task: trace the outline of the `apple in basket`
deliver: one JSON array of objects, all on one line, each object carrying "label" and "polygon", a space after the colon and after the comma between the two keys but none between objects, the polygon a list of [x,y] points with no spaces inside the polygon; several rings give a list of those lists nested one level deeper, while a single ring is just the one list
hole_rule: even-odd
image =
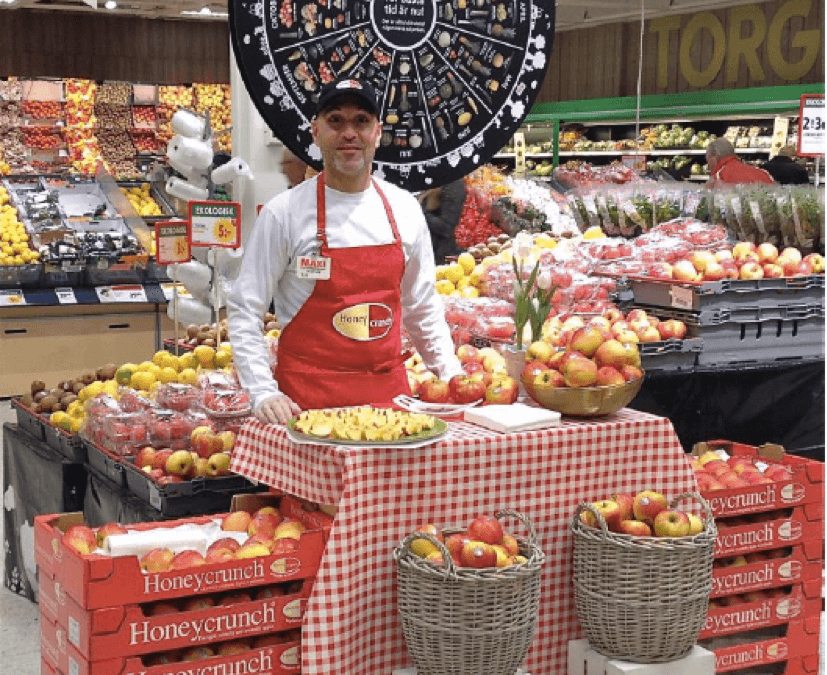
[{"label": "apple in basket", "polygon": [[659,537],[682,537],[687,536],[690,532],[690,520],[685,512],[677,510],[663,510],[656,515],[653,521],[653,526],[654,534]]},{"label": "apple in basket", "polygon": [[661,494],[652,490],[644,490],[635,495],[633,502],[633,512],[635,519],[651,523],[660,512],[668,508],[668,504],[666,498]]}]

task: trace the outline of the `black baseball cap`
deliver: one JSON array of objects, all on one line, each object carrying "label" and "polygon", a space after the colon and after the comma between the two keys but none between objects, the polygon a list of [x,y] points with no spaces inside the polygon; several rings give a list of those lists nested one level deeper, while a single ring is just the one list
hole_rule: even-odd
[{"label": "black baseball cap", "polygon": [[322,88],[319,95],[316,108],[316,116],[333,107],[339,98],[346,97],[352,97],[357,105],[377,117],[379,113],[376,94],[374,89],[368,82],[350,77],[343,77],[335,80]]}]

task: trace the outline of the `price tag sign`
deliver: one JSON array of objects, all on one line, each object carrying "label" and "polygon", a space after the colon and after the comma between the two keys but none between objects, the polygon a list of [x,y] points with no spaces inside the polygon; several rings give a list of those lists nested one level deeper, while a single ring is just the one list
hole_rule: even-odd
[{"label": "price tag sign", "polygon": [[0,290],[0,307],[7,306],[22,306],[27,304],[25,297],[21,289],[10,289],[6,290]]},{"label": "price tag sign", "polygon": [[182,220],[159,222],[155,224],[156,255],[156,262],[160,265],[183,263],[191,261],[191,247],[189,222]]},{"label": "price tag sign", "polygon": [[112,286],[96,287],[96,293],[101,303],[146,303],[147,299],[145,289],[140,285],[120,285],[118,286]]},{"label": "price tag sign", "polygon": [[69,287],[64,287],[60,288],[55,288],[55,293],[58,301],[60,305],[67,304],[77,304],[77,299],[73,289]]},{"label": "price tag sign", "polygon": [[692,289],[678,286],[673,286],[670,288],[671,302],[671,306],[679,309],[692,310],[694,303],[694,293]]},{"label": "price tag sign", "polygon": [[189,201],[190,227],[190,242],[193,247],[209,247],[213,246],[231,248],[238,248],[241,243],[240,221],[241,213],[240,204],[231,202],[211,201]]},{"label": "price tag sign", "polygon": [[813,157],[825,154],[825,142],[827,138],[827,121],[825,117],[825,110],[824,95],[802,95],[800,101],[799,126],[797,155]]}]

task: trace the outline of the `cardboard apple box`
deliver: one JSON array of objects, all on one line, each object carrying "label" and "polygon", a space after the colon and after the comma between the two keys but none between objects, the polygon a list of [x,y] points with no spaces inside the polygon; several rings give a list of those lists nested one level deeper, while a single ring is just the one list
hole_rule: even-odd
[{"label": "cardboard apple box", "polygon": [[282,516],[300,520],[313,529],[321,529],[324,533],[326,542],[329,535],[333,523],[334,518],[317,508],[309,510],[305,506],[310,503],[291,495],[284,495],[281,499],[279,509]]},{"label": "cardboard apple box", "polygon": [[784,675],[817,675],[819,672],[819,654],[812,654],[788,660],[784,671]]},{"label": "cardboard apple box", "polygon": [[[208,641],[215,642],[256,637],[300,627],[313,580],[305,580],[300,591],[294,594],[202,609],[147,616],[140,605],[119,606],[93,610],[82,609],[68,594],[54,601],[58,607],[57,626],[66,630],[68,641],[85,660],[94,661],[180,649],[200,645]],[[53,588],[46,591],[48,596]]]},{"label": "cardboard apple box", "polygon": [[48,663],[45,659],[41,658],[41,669],[40,671],[41,675],[61,675],[57,670]]},{"label": "cardboard apple box", "polygon": [[710,650],[715,654],[716,673],[726,672],[796,659],[819,653],[820,614],[812,617],[789,623],[784,636]]},{"label": "cardboard apple box", "polygon": [[711,608],[708,612],[706,622],[699,635],[699,639],[744,632],[766,627],[784,624],[790,621],[804,619],[821,613],[821,585],[819,579],[812,579],[803,583],[794,585],[790,593],[751,602],[746,602],[724,607]]},{"label": "cardboard apple box", "polygon": [[807,540],[816,539],[824,532],[824,504],[816,502],[796,507],[789,517],[780,518],[736,526],[727,526],[724,520],[718,522],[718,534],[715,545],[714,558],[721,558],[750,552],[791,546]]},{"label": "cardboard apple box", "polygon": [[714,598],[779,587],[821,578],[823,566],[823,539],[808,540],[793,547],[792,552],[788,557],[772,558],[738,566],[713,568],[712,577],[712,586],[710,597]]},{"label": "cardboard apple box", "polygon": [[702,496],[710,503],[714,517],[727,517],[780,509],[816,502],[824,503],[824,464],[814,460],[787,454],[781,445],[767,444],[756,447],[723,440],[716,440],[697,444],[693,447],[692,456],[699,457],[707,451],[723,449],[731,456],[743,456],[770,464],[779,464],[792,471],[791,479],[772,483],[709,491],[701,491]]},{"label": "cardboard apple box", "polygon": [[[138,604],[160,600],[273,584],[296,579],[315,578],[324,548],[324,533],[318,529],[309,529],[302,533],[298,549],[286,555],[280,554],[148,574],[141,572],[137,556],[114,557],[96,554],[82,556],[62,544],[62,535],[67,527],[84,522],[82,513],[36,516],[35,521],[35,549],[38,564],[48,569],[64,590],[83,609],[97,609],[119,605]],[[171,521],[131,524],[129,529],[144,530],[174,527],[187,523],[203,523],[222,518],[226,513]],[[261,498],[271,505],[278,505],[278,498],[265,495],[244,495],[239,497],[254,497],[257,504]],[[242,499],[236,503],[246,505],[251,502]]]},{"label": "cardboard apple box", "polygon": [[301,663],[300,642],[291,642],[267,647],[257,648],[234,656],[217,656],[192,662],[179,662],[155,666],[145,666],[139,657],[114,658],[92,662],[86,661],[70,644],[68,648],[67,670],[60,671],[74,675],[187,675],[222,673],[266,673],[270,675],[292,675],[300,672]]}]

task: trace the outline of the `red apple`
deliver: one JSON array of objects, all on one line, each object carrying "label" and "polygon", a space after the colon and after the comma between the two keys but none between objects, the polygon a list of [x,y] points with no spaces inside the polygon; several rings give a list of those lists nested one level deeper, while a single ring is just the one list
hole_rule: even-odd
[{"label": "red apple", "polygon": [[[519,394],[519,383],[508,375],[499,379],[497,382],[490,385],[485,389],[485,399],[487,403],[492,404],[509,405],[517,401]],[[556,372],[548,370],[549,373]]]},{"label": "red apple", "polygon": [[783,250],[779,256],[779,258],[783,258],[787,260],[798,262],[802,261],[802,255],[798,248],[792,247],[788,247]]},{"label": "red apple", "polygon": [[611,366],[618,369],[626,363],[625,356],[625,351],[623,345],[620,341],[615,339],[605,341],[595,352],[594,358],[599,367],[607,366]]},{"label": "red apple", "polygon": [[644,343],[655,342],[662,340],[660,333],[656,327],[650,325],[639,332],[637,334],[639,338],[640,342]]},{"label": "red apple", "polygon": [[450,399],[450,391],[448,382],[438,379],[432,379],[421,382],[419,395],[422,401],[433,403],[447,403]]},{"label": "red apple", "polygon": [[714,255],[711,251],[703,250],[695,250],[691,256],[691,261],[697,272],[705,272],[709,266],[714,265],[720,266]]},{"label": "red apple", "polygon": [[277,513],[273,513],[257,511],[251,519],[246,532],[251,536],[260,533],[270,536],[272,538],[278,525],[282,522],[281,516]]},{"label": "red apple", "polygon": [[502,539],[501,544],[504,548],[509,556],[513,557],[520,554],[519,544],[516,538],[512,535],[505,533]]},{"label": "red apple", "polygon": [[633,511],[635,519],[642,521],[651,523],[660,511],[668,509],[668,503],[666,499],[662,494],[652,490],[645,490],[636,494],[633,500]]},{"label": "red apple", "polygon": [[85,555],[94,551],[97,547],[97,538],[95,532],[84,525],[75,525],[68,528],[62,538],[63,544],[80,554]]},{"label": "red apple", "polygon": [[143,571],[150,573],[166,571],[175,555],[172,550],[164,548],[157,548],[149,551],[139,560],[139,565]]},{"label": "red apple", "polygon": [[743,262],[740,268],[739,275],[740,279],[761,279],[764,275],[763,269],[759,263],[754,261]]},{"label": "red apple", "polygon": [[604,337],[602,331],[595,326],[591,325],[586,325],[576,330],[572,335],[569,345],[570,350],[577,351],[588,357],[593,356],[595,352],[604,341]]},{"label": "red apple", "polygon": [[465,344],[458,347],[456,354],[461,363],[465,365],[472,363],[481,363],[481,358],[478,349],[472,345],[468,344]]},{"label": "red apple", "polygon": [[636,520],[624,520],[620,522],[617,532],[634,536],[652,536],[652,532],[650,526],[644,522]]},{"label": "red apple", "polygon": [[[609,530],[617,532],[622,518],[622,513],[620,505],[616,502],[612,500],[602,500],[597,502],[593,502],[592,505],[602,516]],[[599,527],[599,523],[593,513],[589,511],[583,511],[582,516],[584,522],[591,527]]]},{"label": "red apple", "polygon": [[726,271],[725,267],[716,261],[714,261],[709,263],[703,271],[703,281],[715,281],[720,280],[726,277]]},{"label": "red apple", "polygon": [[583,358],[569,360],[563,367],[562,372],[566,385],[570,387],[588,387],[594,385],[597,378],[598,365],[592,360]]},{"label": "red apple", "polygon": [[462,565],[466,567],[477,568],[481,568],[496,567],[497,558],[496,552],[491,545],[484,542],[471,540],[464,544],[460,552],[460,560]]},{"label": "red apple", "polygon": [[152,460],[152,469],[159,469],[166,472],[166,462],[173,452],[170,448],[163,448],[156,451]]},{"label": "red apple", "polygon": [[493,383],[493,375],[485,370],[480,370],[470,374],[469,377],[474,380],[477,380],[483,383],[486,388]]},{"label": "red apple", "polygon": [[784,272],[783,268],[776,264],[768,263],[762,266],[764,278],[780,278],[784,276]]},{"label": "red apple", "polygon": [[528,361],[521,372],[520,377],[524,382],[533,382],[537,374],[549,370],[549,368],[545,363],[538,361]]},{"label": "red apple", "polygon": [[169,565],[169,569],[183,569],[189,567],[202,565],[206,562],[204,558],[198,551],[192,550],[185,550],[174,556]]},{"label": "red apple", "polygon": [[675,262],[672,268],[672,278],[679,281],[699,281],[702,275],[697,271],[691,261],[687,260],[680,260]]},{"label": "red apple", "polygon": [[458,404],[465,404],[480,400],[485,396],[485,386],[480,380],[472,378],[467,375],[457,375],[452,378],[449,383],[450,398]]},{"label": "red apple", "polygon": [[250,523],[252,519],[251,514],[246,511],[240,510],[229,513],[222,519],[221,530],[228,531],[247,532]]},{"label": "red apple", "polygon": [[633,520],[633,503],[634,499],[632,495],[621,493],[616,493],[611,496],[611,499],[617,503],[621,510],[621,521],[626,520]]},{"label": "red apple", "polygon": [[595,384],[598,386],[616,386],[624,384],[625,380],[620,371],[611,366],[603,366],[597,370],[597,375]]},{"label": "red apple", "polygon": [[154,457],[156,453],[155,447],[147,446],[140,449],[136,454],[134,460],[135,465],[142,468],[148,466],[152,466]]},{"label": "red apple", "polygon": [[732,258],[737,261],[742,261],[750,254],[756,254],[756,259],[758,258],[756,253],[757,249],[756,245],[752,242],[743,241],[745,242],[737,242],[732,248]]},{"label": "red apple", "polygon": [[817,253],[810,253],[803,258],[803,261],[809,264],[813,274],[820,274],[825,272],[825,260],[823,256]]},{"label": "red apple", "polygon": [[501,523],[495,517],[479,516],[471,521],[468,526],[467,531],[468,537],[473,540],[481,541],[490,544],[500,544],[504,533]]},{"label": "red apple", "polygon": [[544,387],[562,387],[566,386],[565,380],[562,374],[556,370],[550,370],[539,373],[532,382],[533,386]]},{"label": "red apple", "polygon": [[687,536],[690,531],[690,520],[685,512],[676,510],[661,510],[655,517],[653,521],[653,528],[655,536],[664,537],[680,537]]},{"label": "red apple", "polygon": [[463,546],[471,540],[466,533],[455,533],[446,538],[445,543],[445,547],[447,548],[453,559],[458,564],[460,564],[460,553]]},{"label": "red apple", "polygon": [[762,264],[774,263],[778,259],[779,255],[778,249],[770,242],[762,242],[757,248],[758,262]]}]

